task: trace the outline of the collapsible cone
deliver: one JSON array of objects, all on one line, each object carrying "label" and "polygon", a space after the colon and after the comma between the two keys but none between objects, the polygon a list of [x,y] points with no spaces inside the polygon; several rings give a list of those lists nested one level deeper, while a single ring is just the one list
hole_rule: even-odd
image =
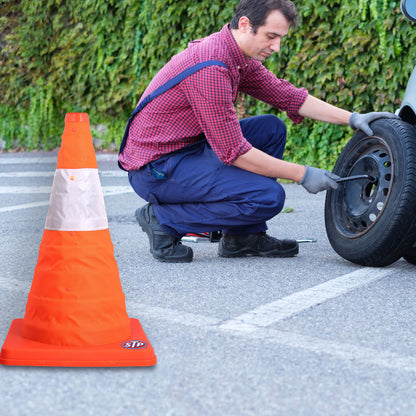
[{"label": "collapsible cone", "polygon": [[128,318],[117,265],[115,260],[89,125],[88,115],[84,113],[67,113],[65,120],[65,126],[54,179],[45,227],[31,289],[29,294],[24,318],[13,321],[0,355],[0,363],[8,365],[89,367],[94,366],[150,366],[156,364],[156,356],[138,320]]}]

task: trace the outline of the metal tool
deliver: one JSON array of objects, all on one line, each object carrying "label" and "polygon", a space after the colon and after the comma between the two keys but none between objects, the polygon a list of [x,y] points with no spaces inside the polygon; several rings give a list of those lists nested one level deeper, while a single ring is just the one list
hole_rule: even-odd
[{"label": "metal tool", "polygon": [[317,241],[317,239],[315,238],[305,238],[303,239],[299,239],[295,241],[298,243],[316,243]]},{"label": "metal tool", "polygon": [[[221,236],[221,232],[219,230],[218,232],[206,233],[197,233],[187,234],[186,236],[182,237],[182,241],[195,243],[202,242],[218,242]],[[313,237],[309,238],[305,238],[296,240],[297,243],[316,243],[317,239]]]},{"label": "metal tool", "polygon": [[220,240],[222,233],[221,231],[214,231],[214,232],[192,233],[187,234],[186,236],[182,237],[182,241],[198,243],[196,242],[217,242]]},{"label": "metal tool", "polygon": [[374,183],[377,181],[377,177],[370,175],[364,174],[362,175],[357,175],[346,177],[340,178],[335,180],[337,183],[342,182],[361,179],[366,179]]},{"label": "metal tool", "polygon": [[208,242],[209,240],[203,237],[191,236],[185,236],[180,240],[187,242],[197,243],[200,242]]},{"label": "metal tool", "polygon": [[181,239],[182,241],[189,242],[197,243],[200,242],[207,242],[211,241],[209,239],[208,233],[204,234],[205,233],[198,234],[200,233],[191,233],[193,234],[188,234]]}]

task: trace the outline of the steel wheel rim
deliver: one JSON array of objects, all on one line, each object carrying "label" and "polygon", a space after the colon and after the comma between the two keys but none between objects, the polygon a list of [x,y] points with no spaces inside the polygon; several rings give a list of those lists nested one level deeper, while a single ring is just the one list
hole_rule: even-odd
[{"label": "steel wheel rim", "polygon": [[343,177],[348,176],[367,174],[376,178],[375,183],[368,179],[361,179],[339,183],[339,188],[335,191],[334,218],[338,232],[347,238],[359,238],[368,232],[380,219],[390,197],[393,180],[393,159],[389,146],[379,137],[368,137],[356,146],[345,164],[337,174]]}]

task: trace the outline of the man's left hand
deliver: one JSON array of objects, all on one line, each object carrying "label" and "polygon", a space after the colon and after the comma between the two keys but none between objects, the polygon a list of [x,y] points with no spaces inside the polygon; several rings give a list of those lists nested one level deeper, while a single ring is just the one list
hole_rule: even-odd
[{"label": "man's left hand", "polygon": [[353,129],[358,129],[362,131],[369,136],[372,136],[374,133],[370,127],[370,123],[377,119],[381,118],[400,119],[400,117],[392,113],[388,112],[372,112],[364,114],[360,114],[356,112],[353,112],[349,119],[349,126]]}]

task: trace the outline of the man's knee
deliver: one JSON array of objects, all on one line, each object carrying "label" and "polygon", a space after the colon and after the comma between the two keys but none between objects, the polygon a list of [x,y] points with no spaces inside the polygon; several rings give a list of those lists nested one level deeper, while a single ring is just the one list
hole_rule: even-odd
[{"label": "man's knee", "polygon": [[275,215],[276,215],[282,211],[285,201],[286,197],[284,189],[277,181],[273,184],[275,185],[270,188],[270,201],[273,208],[274,214]]},{"label": "man's knee", "polygon": [[275,216],[280,213],[283,208],[285,201],[285,192],[282,186],[276,181],[270,180],[268,184],[262,189],[260,188],[258,192],[254,198],[254,202],[258,205],[258,210],[263,212],[265,217],[270,218]]},{"label": "man's knee", "polygon": [[264,123],[269,126],[270,131],[273,131],[280,135],[286,136],[287,130],[285,123],[278,117],[274,115],[270,114],[268,114],[263,116],[264,118]]}]

